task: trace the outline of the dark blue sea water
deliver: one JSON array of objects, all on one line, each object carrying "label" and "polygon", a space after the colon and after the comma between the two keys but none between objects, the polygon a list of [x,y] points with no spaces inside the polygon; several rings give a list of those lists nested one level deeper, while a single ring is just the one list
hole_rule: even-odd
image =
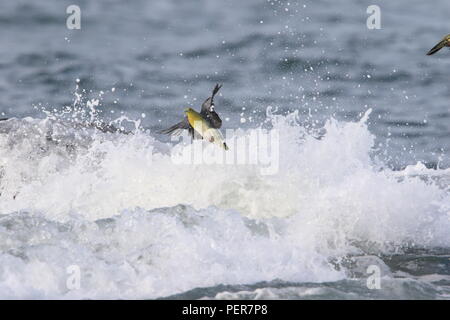
[{"label": "dark blue sea water", "polygon": [[[0,123],[0,297],[7,298],[297,298],[401,298],[410,299],[449,298],[450,288],[450,197],[449,193],[450,169],[450,51],[446,48],[429,57],[425,53],[450,31],[448,1],[337,1],[325,0],[303,1],[195,1],[47,0],[43,1],[2,0],[0,7],[0,118],[12,118]],[[281,131],[280,170],[275,176],[262,176],[247,167],[175,166],[167,153],[174,148],[168,138],[155,132],[181,120],[186,107],[199,108],[216,83],[224,84],[215,102],[225,129],[254,130],[267,123]],[[81,30],[68,30],[66,8],[73,3],[81,8]],[[381,30],[367,29],[367,6],[374,4],[381,8]],[[122,126],[135,134],[105,133],[86,126],[86,121]],[[368,265],[377,265],[381,271],[381,289],[370,290],[366,285]],[[80,266],[82,287],[72,290],[66,286],[67,266]]]}]

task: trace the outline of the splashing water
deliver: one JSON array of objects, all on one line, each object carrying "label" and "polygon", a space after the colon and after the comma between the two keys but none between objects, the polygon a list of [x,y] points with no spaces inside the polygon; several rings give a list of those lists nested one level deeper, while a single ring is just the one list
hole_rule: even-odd
[{"label": "splashing water", "polygon": [[[375,263],[381,265],[393,282],[393,272],[384,261],[373,256],[393,255],[415,248],[426,250],[450,247],[450,198],[448,190],[448,170],[423,169],[420,163],[400,171],[392,171],[374,157],[374,136],[369,132],[366,124],[370,110],[357,122],[341,122],[331,119],[321,129],[311,132],[297,124],[298,113],[280,116],[267,109],[268,128],[279,133],[279,168],[276,174],[263,176],[255,165],[174,164],[170,151],[190,146],[161,143],[150,131],[141,130],[139,121],[133,122],[135,129],[125,135],[121,122],[130,120],[123,116],[107,125],[117,125],[118,130],[103,130],[96,109],[98,102],[90,100],[84,108],[78,95],[74,107],[57,114],[48,112],[45,119],[11,119],[0,124],[0,298],[154,298],[177,294],[204,287],[243,285],[275,281],[286,283],[341,283],[353,279],[361,265]],[[78,290],[67,288],[67,266],[80,266],[81,284]],[[266,289],[261,297],[267,297],[268,291],[280,297],[291,289]],[[251,290],[231,296],[256,298]],[[230,293],[218,293],[217,298],[230,298]],[[304,295],[306,290],[300,287],[295,294]],[[248,129],[243,135],[251,135],[255,129]],[[235,152],[245,152],[237,144]]]}]

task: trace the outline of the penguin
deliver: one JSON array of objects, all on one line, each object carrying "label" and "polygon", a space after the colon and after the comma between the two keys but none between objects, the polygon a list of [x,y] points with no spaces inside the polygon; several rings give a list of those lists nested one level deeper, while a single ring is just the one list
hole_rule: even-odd
[{"label": "penguin", "polygon": [[[215,112],[214,98],[222,86],[222,85],[217,84],[214,88],[210,97],[209,97],[203,102],[200,113],[201,116],[207,123],[211,128],[218,129],[222,126],[222,121],[218,114]],[[187,115],[182,121],[166,129],[159,131],[160,134],[177,135],[181,134],[182,130],[187,130],[192,138],[196,138],[196,132],[189,122]],[[202,138],[201,136],[198,138]]]}]

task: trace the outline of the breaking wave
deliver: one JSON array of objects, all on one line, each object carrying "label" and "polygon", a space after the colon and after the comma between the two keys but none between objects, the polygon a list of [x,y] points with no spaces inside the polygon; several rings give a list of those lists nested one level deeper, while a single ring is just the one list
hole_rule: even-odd
[{"label": "breaking wave", "polygon": [[[450,171],[441,169],[428,169],[419,163],[400,171],[392,171],[374,156],[374,137],[366,126],[369,111],[357,122],[340,122],[331,118],[320,130],[307,130],[297,123],[298,114],[276,115],[268,109],[266,126],[239,132],[242,137],[249,137],[258,130],[276,131],[279,137],[278,166],[275,174],[262,174],[259,166],[254,164],[175,164],[172,157],[174,151],[191,147],[180,143],[162,143],[152,131],[142,129],[137,122],[132,122],[132,133],[121,130],[125,117],[106,127],[95,123],[95,112],[87,118],[92,125],[82,125],[73,111],[65,113],[64,117],[48,114],[45,119],[24,118],[0,121],[0,298],[156,298],[178,294],[197,288],[276,281],[295,283],[321,283],[351,280],[356,269],[347,261],[353,257],[395,254],[409,248],[450,248],[450,197],[448,187]],[[69,291],[67,267],[79,266],[81,283],[79,289]],[[232,151],[237,154],[247,152],[246,146],[235,144]],[[119,130],[104,130],[115,125]],[[381,259],[369,260],[382,264]],[[95,110],[95,102],[89,110]]]}]

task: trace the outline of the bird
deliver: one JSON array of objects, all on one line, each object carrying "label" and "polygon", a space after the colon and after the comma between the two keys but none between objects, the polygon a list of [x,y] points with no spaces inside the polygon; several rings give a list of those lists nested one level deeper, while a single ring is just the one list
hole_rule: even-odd
[{"label": "bird", "polygon": [[226,151],[229,149],[227,145],[224,141],[224,139],[220,131],[216,128],[211,127],[210,124],[202,115],[191,108],[185,110],[188,121],[191,126],[195,131],[198,134],[203,138],[211,143],[218,145],[219,147],[223,147]]},{"label": "bird", "polygon": [[[202,117],[208,124],[211,128],[218,129],[222,126],[222,121],[219,116],[215,111],[214,98],[222,86],[223,85],[216,84],[212,92],[211,96],[206,99],[202,104],[200,113],[199,113]],[[196,132],[189,122],[187,115],[182,121],[166,129],[157,132],[161,134],[175,135],[179,135],[184,130],[188,130],[189,135],[193,138],[197,137],[195,134]]]},{"label": "bird", "polygon": [[427,55],[431,55],[435,53],[444,47],[450,47],[450,34],[446,36],[443,39],[431,49],[428,51]]}]

